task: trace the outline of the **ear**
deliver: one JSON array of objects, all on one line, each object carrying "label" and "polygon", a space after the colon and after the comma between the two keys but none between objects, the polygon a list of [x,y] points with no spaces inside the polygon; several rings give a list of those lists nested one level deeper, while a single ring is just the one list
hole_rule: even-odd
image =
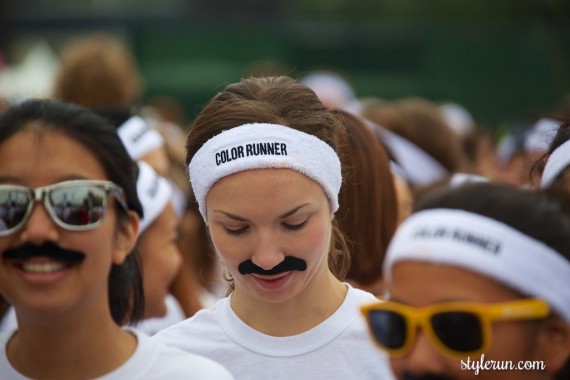
[{"label": "ear", "polygon": [[570,324],[559,317],[555,316],[546,321],[539,334],[539,359],[543,361],[546,365],[546,371],[550,373],[555,374],[563,368],[570,359]]},{"label": "ear", "polygon": [[113,257],[113,264],[119,265],[122,264],[127,257],[132,251],[137,243],[140,219],[137,213],[133,211],[128,211],[128,222],[126,221],[119,225],[116,236]]}]

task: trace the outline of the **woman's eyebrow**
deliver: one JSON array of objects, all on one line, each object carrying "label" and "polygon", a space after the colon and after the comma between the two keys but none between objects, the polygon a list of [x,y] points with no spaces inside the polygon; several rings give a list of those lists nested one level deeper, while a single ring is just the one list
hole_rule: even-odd
[{"label": "woman's eyebrow", "polygon": [[214,212],[220,213],[228,217],[237,221],[241,221],[244,222],[248,221],[247,219],[221,210],[214,210]]},{"label": "woman's eyebrow", "polygon": [[[220,213],[234,220],[242,222],[246,222],[249,220],[245,218],[225,211],[219,210],[214,210],[214,212]],[[304,203],[306,204],[299,205],[288,211],[279,216],[280,219],[286,218],[294,214],[300,209],[308,205],[308,203]]]},{"label": "woman's eyebrow", "polygon": [[279,216],[280,219],[286,218],[294,214],[300,209],[309,204],[307,203],[300,205],[290,210]]}]

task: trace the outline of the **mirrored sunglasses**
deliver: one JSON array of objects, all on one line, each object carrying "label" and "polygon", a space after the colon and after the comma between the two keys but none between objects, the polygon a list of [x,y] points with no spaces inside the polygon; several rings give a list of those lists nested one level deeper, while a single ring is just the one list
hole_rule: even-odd
[{"label": "mirrored sunglasses", "polygon": [[100,225],[108,205],[108,196],[113,195],[124,209],[128,211],[123,189],[111,181],[95,180],[71,180],[33,189],[27,187],[12,185],[0,185],[0,236],[7,236],[21,229],[31,214],[35,203],[43,201],[45,207],[52,220],[61,228],[72,231],[83,231],[93,229]]}]

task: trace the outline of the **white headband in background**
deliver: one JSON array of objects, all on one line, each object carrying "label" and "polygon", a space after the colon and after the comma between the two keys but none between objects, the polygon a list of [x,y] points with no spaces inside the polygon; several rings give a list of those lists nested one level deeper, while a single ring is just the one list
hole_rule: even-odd
[{"label": "white headband in background", "polygon": [[453,188],[468,184],[477,183],[482,183],[489,182],[488,178],[480,175],[470,173],[466,173],[458,172],[459,173],[454,173],[451,177],[449,181],[449,186]]},{"label": "white headband in background", "polygon": [[137,160],[151,151],[159,148],[164,145],[164,140],[159,132],[149,127],[145,120],[138,116],[133,116],[120,126],[117,131],[120,138],[125,146],[130,157]]},{"label": "white headband in background", "polygon": [[547,161],[541,178],[540,187],[545,188],[552,184],[552,183],[570,164],[570,139],[561,145],[552,152]]},{"label": "white headband in background", "polygon": [[559,253],[541,242],[530,237],[499,221],[462,210],[440,209],[420,211],[407,218],[398,229],[388,248],[384,264],[384,276],[390,283],[393,266],[398,262],[410,260],[452,265],[464,268],[491,278],[524,294],[546,300],[566,321],[570,322],[570,288],[567,283],[570,276],[570,262]]},{"label": "white headband in background", "polygon": [[365,119],[367,125],[381,140],[386,145],[396,161],[405,172],[409,182],[413,185],[423,186],[444,178],[449,175],[448,171],[435,159],[422,149],[410,141],[384,128]]},{"label": "white headband in background", "polygon": [[548,118],[542,118],[535,123],[524,139],[524,148],[526,152],[545,152],[549,150],[550,145],[555,137],[562,122]]},{"label": "white headband in background", "polygon": [[170,184],[165,178],[158,175],[150,165],[142,161],[138,161],[139,172],[137,182],[137,193],[143,208],[143,217],[140,222],[139,231],[139,235],[144,232],[149,225],[157,218],[171,200],[172,194],[172,188]]},{"label": "white headband in background", "polygon": [[314,136],[282,125],[257,123],[243,125],[224,131],[208,140],[195,154],[189,165],[190,182],[199,205],[200,212],[207,224],[206,211],[206,196],[213,184],[222,178],[235,173],[252,169],[275,168],[286,168],[295,170],[303,174],[320,184],[330,201],[332,213],[338,209],[338,196],[342,181],[340,161],[335,151],[325,142]]}]

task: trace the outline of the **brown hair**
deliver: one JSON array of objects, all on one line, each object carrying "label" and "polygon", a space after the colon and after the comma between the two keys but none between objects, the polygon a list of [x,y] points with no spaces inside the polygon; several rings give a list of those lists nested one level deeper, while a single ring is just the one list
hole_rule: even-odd
[{"label": "brown hair", "polygon": [[[196,153],[209,139],[223,131],[248,123],[254,122],[280,124],[299,130],[317,137],[329,145],[337,152],[341,137],[345,132],[343,125],[335,115],[323,105],[314,92],[307,87],[286,76],[276,77],[252,77],[227,86],[225,90],[215,96],[202,110],[190,127],[186,145],[186,165],[190,162]],[[349,252],[343,235],[333,219],[333,228],[331,240],[331,247],[328,260],[330,270],[338,279],[343,279],[347,272],[350,264]]]},{"label": "brown hair", "polygon": [[422,98],[408,98],[390,102],[372,103],[363,110],[363,115],[367,118],[381,126],[403,137],[418,146],[436,160],[451,173],[465,170],[467,165],[467,158],[463,150],[460,138],[447,124],[437,104]]},{"label": "brown hair", "polygon": [[124,44],[119,40],[107,34],[98,33],[89,36],[70,41],[64,48],[61,54],[60,67],[54,86],[54,97],[58,99],[79,104],[89,108],[102,108],[112,106],[118,106],[129,107],[136,101],[141,90],[141,85],[134,58]]},{"label": "brown hair", "polygon": [[382,265],[386,249],[397,225],[398,214],[396,194],[390,170],[388,157],[385,150],[379,141],[362,120],[347,112],[338,110],[339,114],[347,131],[345,139],[340,151],[344,158],[347,171],[347,178],[342,187],[339,198],[340,207],[337,213],[338,220],[342,230],[347,236],[351,250],[351,264],[347,277],[362,285],[370,285],[382,277]]}]

